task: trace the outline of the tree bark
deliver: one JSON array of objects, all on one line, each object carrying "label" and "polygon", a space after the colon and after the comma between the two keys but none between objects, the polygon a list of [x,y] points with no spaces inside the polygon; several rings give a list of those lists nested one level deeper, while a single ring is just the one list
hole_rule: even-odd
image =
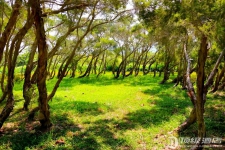
[{"label": "tree bark", "polygon": [[7,84],[6,87],[4,83],[6,75],[6,70],[8,59],[9,44],[9,42],[8,42],[6,47],[5,56],[5,60],[2,73],[1,80],[1,89],[3,94],[2,95],[0,98],[0,103],[5,100],[7,96],[7,90],[8,92],[7,88]]},{"label": "tree bark", "polygon": [[197,119],[198,129],[198,136],[201,140],[200,140],[199,144],[202,145],[202,139],[205,137],[205,130],[204,113],[204,96],[203,98],[204,90],[204,85],[205,69],[205,64],[207,57],[208,50],[207,45],[207,37],[204,35],[202,35],[201,44],[200,49],[198,53],[198,58],[197,75],[197,93],[196,110]]},{"label": "tree bark", "polygon": [[124,75],[126,67],[126,63],[129,56],[130,57],[134,52],[133,50],[132,52],[125,56],[123,56],[122,60],[118,68],[114,77],[115,78],[117,78],[115,79],[119,78],[121,72],[122,72],[124,77],[125,77],[125,73]]},{"label": "tree bark", "polygon": [[186,129],[191,125],[196,122],[197,119],[196,114],[196,106],[195,106],[197,99],[195,91],[193,85],[191,81],[190,75],[191,67],[191,61],[187,53],[187,48],[185,43],[184,45],[184,52],[187,63],[186,78],[187,88],[188,92],[188,96],[189,96],[194,107],[191,112],[190,115],[187,120],[178,127],[178,132],[182,131]]},{"label": "tree bark", "polygon": [[116,73],[116,65],[117,59],[119,55],[120,54],[116,54],[115,58],[112,65],[112,72],[114,76],[115,79]]},{"label": "tree bark", "polygon": [[221,83],[221,84],[218,88],[218,90],[224,90],[225,88],[225,76],[223,76]]},{"label": "tree bark", "polygon": [[31,5],[33,10],[35,14],[35,19],[34,21],[36,29],[36,34],[38,46],[38,57],[37,76],[37,84],[39,95],[38,101],[39,103],[39,119],[42,128],[49,128],[52,124],[50,120],[50,114],[48,102],[47,97],[46,79],[47,75],[47,48],[45,32],[44,26],[44,22],[41,16],[42,16],[42,12],[40,4],[40,0],[33,0]]},{"label": "tree bark", "polygon": [[90,72],[91,71],[94,58],[92,55],[92,58],[88,65],[88,66],[84,74],[78,77],[78,78],[82,78],[86,76],[89,76]]},{"label": "tree bark", "polygon": [[[143,64],[143,75],[147,75],[151,70],[150,70],[152,65],[156,62],[156,59],[155,59],[157,52],[153,55],[155,56],[153,56],[148,60],[147,61],[147,57],[149,50],[148,50],[144,53],[146,53],[144,57]],[[148,68],[146,68],[147,66],[147,64],[149,64]]]},{"label": "tree bark", "polygon": [[[67,56],[62,62],[58,70],[58,73],[57,78],[59,78],[61,76],[63,68],[64,63],[65,63],[68,58]],[[64,75],[65,77],[65,74]]]},{"label": "tree bark", "polygon": [[29,12],[29,7],[28,10],[28,15],[27,20],[24,26],[19,31],[14,38],[11,44],[9,52],[8,65],[8,77],[7,90],[7,94],[8,96],[6,105],[0,115],[0,128],[1,128],[3,124],[10,114],[12,112],[14,105],[13,89],[14,85],[14,72],[16,64],[16,62],[19,52],[20,47],[22,40],[28,31],[31,27],[33,23],[33,15],[30,15]]},{"label": "tree bark", "polygon": [[28,109],[28,107],[32,98],[32,90],[31,86],[32,88],[31,77],[31,73],[33,69],[33,62],[37,46],[37,41],[35,38],[35,40],[31,48],[31,49],[28,61],[26,67],[24,75],[23,93],[24,100],[25,100],[24,104],[23,109],[27,111]]},{"label": "tree bark", "polygon": [[225,73],[225,63],[224,66],[220,73],[218,71],[217,75],[216,80],[214,84],[213,88],[211,92],[213,92],[213,93],[217,91],[219,87],[219,85]]},{"label": "tree bark", "polygon": [[101,62],[98,70],[97,79],[106,69],[106,56],[107,58],[106,54],[107,55],[105,51],[102,56]]},{"label": "tree bark", "polygon": [[1,62],[3,57],[3,53],[4,49],[9,37],[12,30],[16,23],[16,21],[20,13],[20,11],[19,13],[22,4],[22,0],[16,0],[14,5],[13,6],[13,10],[10,17],[8,22],[3,33],[2,34],[1,38],[0,39],[0,62]]},{"label": "tree bark", "polygon": [[203,145],[202,141],[205,135],[205,131],[204,114],[204,105],[206,101],[206,97],[208,90],[208,89],[212,83],[213,79],[215,76],[218,67],[220,62],[221,62],[223,55],[224,57],[225,50],[223,50],[218,58],[216,63],[207,80],[205,84],[204,83],[204,69],[208,51],[207,46],[207,37],[203,35],[201,40],[201,44],[200,49],[198,55],[198,61],[197,82],[197,93],[196,95],[192,84],[190,78],[190,71],[191,61],[188,56],[185,46],[184,49],[185,54],[187,62],[187,73],[186,78],[188,93],[194,107],[189,117],[183,124],[178,127],[178,131],[180,131],[184,130],[190,126],[192,124],[197,121],[198,127],[198,136],[200,139],[195,148],[199,149],[203,149]]},{"label": "tree bark", "polygon": [[72,74],[71,72],[71,77],[69,78],[74,78],[76,73],[78,62],[78,60],[73,60],[71,66]]},{"label": "tree bark", "polygon": [[153,77],[157,76],[156,75],[156,72],[158,68],[156,67],[158,67],[158,63],[156,61],[156,65],[154,69],[154,73]]}]

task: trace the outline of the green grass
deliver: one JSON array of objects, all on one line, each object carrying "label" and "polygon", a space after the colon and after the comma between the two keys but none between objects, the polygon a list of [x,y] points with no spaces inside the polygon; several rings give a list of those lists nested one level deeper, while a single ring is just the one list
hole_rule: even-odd
[{"label": "green grass", "polygon": [[[55,96],[50,103],[51,119],[54,125],[49,132],[40,132],[38,129],[39,125],[39,121],[29,122],[26,119],[28,113],[21,110],[23,104],[22,95],[22,82],[16,82],[14,91],[16,102],[14,109],[10,117],[3,126],[4,134],[0,136],[0,149],[11,149],[15,150],[30,149],[59,149],[81,149],[94,150],[98,149],[102,150],[119,149],[125,150],[129,149],[164,149],[168,143],[168,137],[172,135],[177,136],[195,136],[196,132],[196,125],[191,126],[188,130],[179,134],[169,132],[177,127],[187,118],[192,107],[192,105],[185,91],[178,87],[173,87],[173,84],[167,83],[163,85],[158,83],[163,79],[160,77],[153,78],[152,75],[133,77],[133,76],[123,79],[113,79],[111,75],[107,74],[98,78],[93,77],[78,79],[65,78],[62,82]],[[205,116],[207,129],[207,136],[216,136],[225,137],[224,110],[225,107],[224,96],[220,94],[209,96],[206,106],[206,112]],[[48,91],[50,92],[57,79],[48,81]],[[35,98],[30,106],[33,108],[37,105]],[[4,104],[0,104],[1,109]]]}]

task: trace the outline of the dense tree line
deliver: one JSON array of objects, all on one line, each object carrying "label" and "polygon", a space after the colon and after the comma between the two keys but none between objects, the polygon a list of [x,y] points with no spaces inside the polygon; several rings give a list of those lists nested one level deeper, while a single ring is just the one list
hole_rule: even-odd
[{"label": "dense tree line", "polygon": [[[224,47],[225,36],[224,32],[225,26],[224,18],[225,12],[225,5],[224,1],[217,0],[201,1],[195,0],[189,1],[171,0],[153,0],[149,1],[143,0],[134,0],[132,4],[133,8],[128,10],[127,0],[111,0],[77,1],[73,0],[68,1],[14,0],[10,1],[0,0],[0,67],[1,95],[0,102],[6,101],[6,104],[0,115],[0,128],[13,110],[14,102],[13,89],[15,80],[19,77],[23,79],[23,83],[24,110],[29,110],[29,104],[32,98],[33,91],[37,86],[38,92],[38,102],[39,106],[31,111],[30,119],[32,119],[36,111],[39,111],[39,119],[43,128],[47,128],[51,126],[50,113],[48,102],[53,98],[61,82],[65,76],[81,78],[94,74],[98,77],[107,71],[111,71],[115,78],[124,78],[132,75],[136,76],[140,74],[146,75],[153,71],[155,76],[158,71],[159,76],[163,75],[162,85],[170,79],[170,75],[177,71],[177,77],[172,81],[176,86],[181,85],[182,89],[187,89],[193,106],[190,116],[177,130],[182,131],[197,121],[199,134],[197,135],[202,138],[205,136],[204,113],[204,106],[208,91],[212,88],[211,92],[215,92],[218,90],[224,90],[225,86],[225,64]],[[46,84],[47,79],[58,78],[52,91],[47,91]],[[196,72],[196,89],[193,85],[193,81],[190,77],[192,72]],[[15,74],[15,69],[22,65],[21,75]]]}]

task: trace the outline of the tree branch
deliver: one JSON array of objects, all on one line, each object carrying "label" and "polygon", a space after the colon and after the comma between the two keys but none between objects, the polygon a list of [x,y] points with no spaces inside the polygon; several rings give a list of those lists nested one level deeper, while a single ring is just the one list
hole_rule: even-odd
[{"label": "tree branch", "polygon": [[191,68],[191,60],[188,55],[187,52],[186,48],[187,50],[186,44],[184,44],[184,51],[185,57],[187,61],[187,65],[186,78],[188,93],[188,94],[190,97],[193,104],[194,106],[195,104],[197,99],[196,96],[195,91],[193,87],[193,83],[192,85],[190,76]]},{"label": "tree branch", "polygon": [[216,63],[214,67],[207,80],[204,86],[204,89],[206,89],[206,91],[213,82],[213,79],[216,74],[216,71],[225,53],[225,49],[223,49],[223,50],[218,58]]}]

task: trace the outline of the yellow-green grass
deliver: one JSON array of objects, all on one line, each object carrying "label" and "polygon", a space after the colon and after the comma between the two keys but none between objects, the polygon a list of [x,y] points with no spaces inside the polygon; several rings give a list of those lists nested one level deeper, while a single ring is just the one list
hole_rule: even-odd
[{"label": "yellow-green grass", "polygon": [[[153,77],[153,75],[140,76],[136,77],[132,76],[124,79],[114,79],[110,73],[97,78],[94,76],[78,79],[65,78],[62,82],[55,96],[50,103],[51,119],[54,125],[49,132],[41,133],[38,128],[39,124],[38,121],[32,122],[25,121],[28,113],[20,110],[23,104],[22,95],[22,82],[16,82],[14,90],[16,102],[13,113],[3,127],[4,133],[0,138],[0,149],[86,149],[101,149],[99,150],[116,149],[163,149],[169,144],[168,137],[172,136],[196,136],[196,125],[191,126],[187,131],[178,134],[170,132],[179,126],[189,115],[192,105],[185,91],[178,87],[173,87],[173,84],[167,83],[163,85],[158,83],[163,79],[160,77]],[[224,137],[224,102],[222,94],[220,95],[210,95],[206,105],[206,117],[207,132],[208,136],[217,136]],[[48,93],[52,89],[57,79],[48,80]],[[32,102],[31,109],[37,106],[35,97]],[[218,132],[213,128],[218,127]],[[211,113],[214,110],[219,113]],[[4,106],[1,103],[1,108]]]}]

